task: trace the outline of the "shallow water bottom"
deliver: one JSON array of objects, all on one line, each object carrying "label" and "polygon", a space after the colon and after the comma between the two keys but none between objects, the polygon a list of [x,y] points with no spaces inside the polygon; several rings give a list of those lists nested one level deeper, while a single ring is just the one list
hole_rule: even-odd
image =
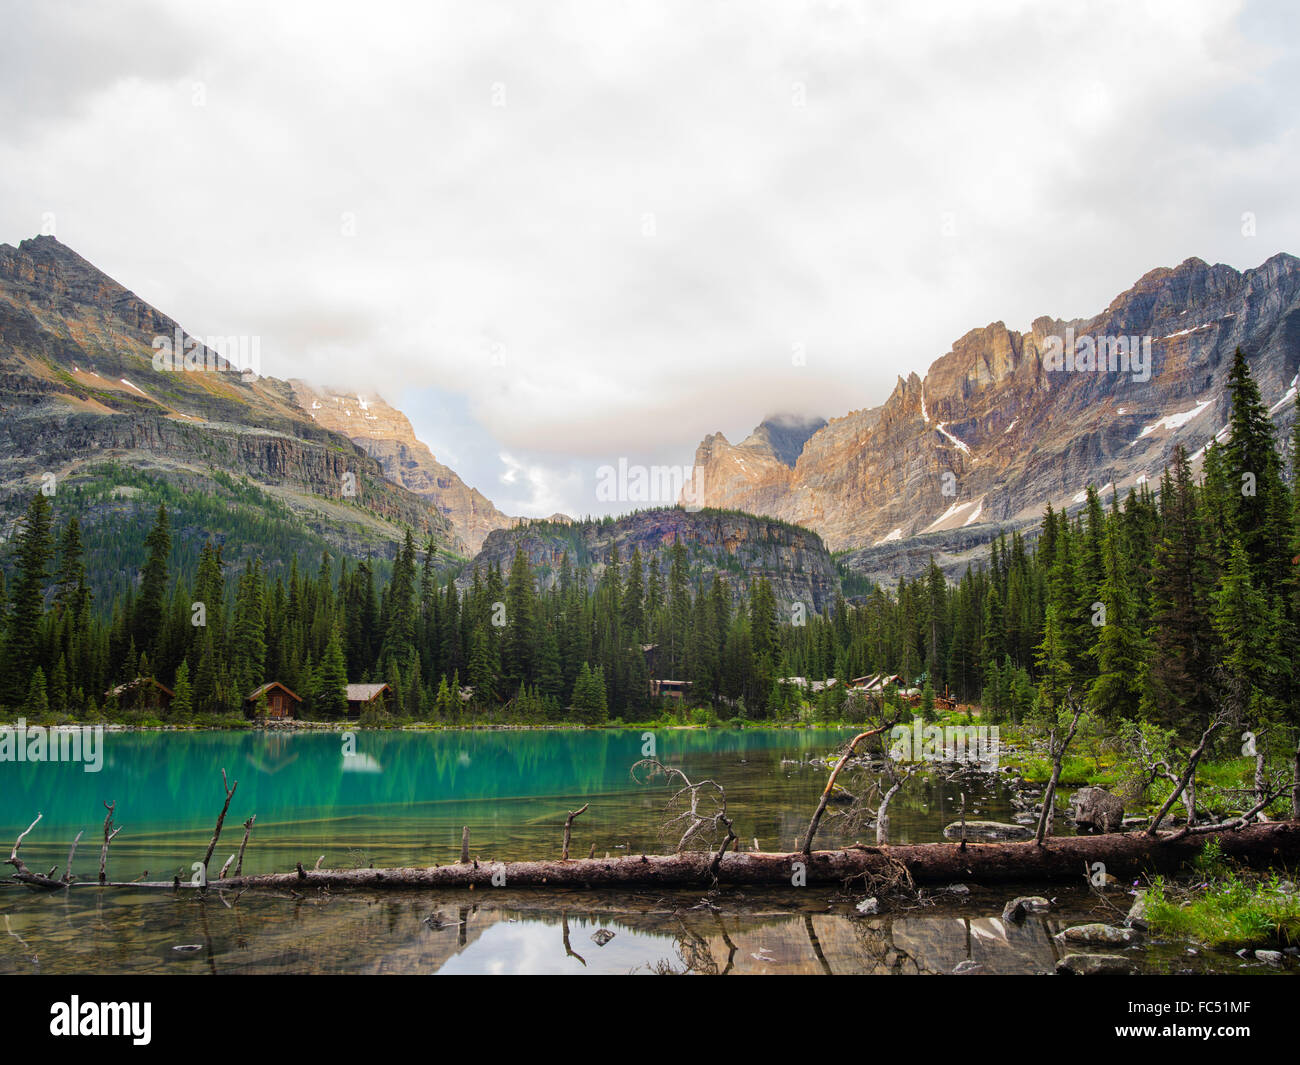
[{"label": "shallow water bottom", "polygon": [[[1063,927],[1089,921],[1117,921],[1129,898],[1117,892],[1108,902],[1082,889],[1038,889],[1055,900],[1053,910],[1013,925],[1000,920],[1003,902],[1017,894],[1035,893],[1032,886],[974,889],[964,898],[941,891],[918,902],[892,903],[883,915],[859,916],[854,898],[813,891],[792,900],[791,893],[723,891],[631,894],[494,890],[293,895],[210,893],[205,897],[126,889],[104,892],[88,887],[48,896],[7,889],[0,893],[0,974],[36,973],[211,974],[263,973],[406,974],[943,974],[961,967],[985,974],[1050,973],[1062,952],[1051,937]],[[1160,973],[1276,973],[1233,955],[1196,951],[1181,943],[1148,942],[1124,950],[1144,971]]]}]

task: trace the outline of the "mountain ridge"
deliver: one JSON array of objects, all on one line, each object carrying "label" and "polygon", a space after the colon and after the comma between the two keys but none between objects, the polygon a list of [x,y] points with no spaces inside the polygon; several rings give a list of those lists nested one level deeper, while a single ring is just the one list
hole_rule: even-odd
[{"label": "mountain ridge", "polygon": [[[1241,345],[1265,396],[1284,426],[1294,415],[1285,403],[1300,367],[1300,258],[1280,252],[1245,272],[1192,257],[1175,266],[1151,269],[1095,316],[1070,320],[1041,316],[1022,334],[997,321],[967,331],[921,375],[900,375],[884,404],[833,418],[807,439],[792,469],[754,462],[715,433],[696,448],[691,503],[748,510],[803,525],[821,532],[833,551],[854,551],[988,522],[1024,525],[1037,519],[1046,503],[1069,509],[1080,504],[1085,486],[1115,481],[1119,491],[1156,480],[1178,442],[1197,453],[1226,423],[1227,399],[1224,388],[1231,351]],[[1151,374],[1086,371],[1070,373],[1053,368],[1054,337],[1134,337],[1150,341]]]}]

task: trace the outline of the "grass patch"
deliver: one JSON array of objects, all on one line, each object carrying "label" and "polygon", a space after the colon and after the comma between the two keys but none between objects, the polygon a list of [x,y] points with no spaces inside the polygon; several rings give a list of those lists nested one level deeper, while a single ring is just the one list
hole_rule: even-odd
[{"label": "grass patch", "polygon": [[1300,895],[1278,873],[1254,874],[1235,868],[1223,857],[1217,840],[1210,840],[1194,864],[1198,873],[1206,877],[1204,881],[1183,889],[1162,877],[1155,878],[1145,893],[1147,919],[1154,934],[1193,940],[1215,949],[1228,950],[1257,947],[1288,947],[1300,943]]}]

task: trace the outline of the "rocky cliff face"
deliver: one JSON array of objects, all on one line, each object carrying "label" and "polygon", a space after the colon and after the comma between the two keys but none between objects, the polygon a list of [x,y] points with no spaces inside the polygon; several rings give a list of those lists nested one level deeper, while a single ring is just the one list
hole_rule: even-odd
[{"label": "rocky cliff face", "polygon": [[322,427],[346,437],[377,461],[389,479],[432,503],[446,518],[470,552],[478,551],[490,531],[513,526],[519,520],[503,514],[481,492],[466,485],[454,471],[437,461],[428,446],[417,438],[408,417],[377,395],[314,387],[296,378],[290,382],[296,402]]},{"label": "rocky cliff face", "polygon": [[820,537],[810,531],[780,522],[744,514],[666,508],[639,512],[616,520],[567,522],[524,522],[516,528],[489,533],[482,550],[461,574],[460,583],[467,586],[476,566],[481,573],[494,564],[507,573],[518,547],[523,550],[544,588],[554,586],[566,553],[573,568],[585,570],[592,584],[614,558],[624,565],[638,547],[647,566],[656,565],[667,578],[673,544],[680,541],[686,549],[692,579],[697,588],[709,588],[715,573],[725,578],[736,601],[758,580],[766,576],[783,611],[801,603],[806,611],[818,611],[832,602],[840,587],[836,568]]},{"label": "rocky cliff face", "polygon": [[381,464],[346,438],[317,423],[300,408],[288,383],[243,372],[202,345],[195,352],[204,369],[157,369],[155,337],[190,339],[179,326],[52,237],[38,237],[14,247],[0,244],[0,500],[25,500],[44,473],[55,473],[61,485],[108,459],[196,489],[214,470],[245,478],[272,492],[310,526],[341,545],[355,546],[356,538],[344,526],[364,527],[369,539],[392,540],[404,523],[450,550],[465,552],[447,517],[419,496],[387,479]]},{"label": "rocky cliff face", "polygon": [[[1069,509],[1081,505],[1086,485],[1117,485],[1120,492],[1144,481],[1157,482],[1177,443],[1196,455],[1225,426],[1228,408],[1225,384],[1233,350],[1241,345],[1276,417],[1284,427],[1294,418],[1294,386],[1300,362],[1300,260],[1281,253],[1245,273],[1192,258],[1173,269],[1152,270],[1096,317],[1072,322],[1040,317],[1022,334],[998,322],[967,333],[921,377],[901,378],[883,406],[834,419],[807,440],[791,469],[773,458],[755,458],[716,435],[704,439],[696,453],[698,502],[766,514],[818,530],[833,550],[867,548],[899,542],[924,533],[955,533],[985,523],[1026,524],[1037,520],[1047,502]],[[1124,362],[1117,347],[1113,371],[1108,338],[1132,338],[1138,362]],[[1101,354],[1102,371],[1085,368],[1086,337]]]}]

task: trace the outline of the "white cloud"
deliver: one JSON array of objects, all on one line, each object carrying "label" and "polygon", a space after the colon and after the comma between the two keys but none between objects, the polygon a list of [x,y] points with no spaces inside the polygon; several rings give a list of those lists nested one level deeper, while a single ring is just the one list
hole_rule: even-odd
[{"label": "white cloud", "polygon": [[[370,3],[188,6],[139,2],[113,19],[35,5],[7,16],[22,56],[0,67],[0,239],[32,236],[52,210],[60,238],[197,333],[261,335],[265,372],[342,383],[388,395],[451,394],[494,444],[473,448],[461,473],[492,497],[503,449],[526,500],[573,513],[599,509],[582,470],[633,453],[664,464],[687,462],[702,435],[720,429],[736,440],[772,411],[835,415],[884,400],[898,372],[922,371],[968,329],[1000,318],[1020,329],[1038,314],[1091,315],[1148,269],[1195,255],[1244,267],[1300,245],[1300,220],[1290,186],[1296,167],[1294,38],[1285,9],[1207,0],[1150,4],[696,3],[575,3],[546,9],[490,0],[412,7]],[[1242,238],[1240,216],[1256,213],[1259,238]]]}]

